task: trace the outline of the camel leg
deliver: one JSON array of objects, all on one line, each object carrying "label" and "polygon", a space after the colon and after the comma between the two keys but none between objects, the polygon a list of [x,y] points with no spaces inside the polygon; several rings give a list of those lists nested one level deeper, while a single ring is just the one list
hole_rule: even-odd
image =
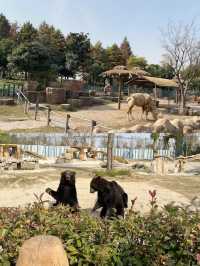
[{"label": "camel leg", "polygon": [[[128,119],[129,121],[134,120],[133,114],[132,113],[133,105],[129,107],[127,112],[128,116]],[[131,118],[131,119],[130,120],[130,118]]]},{"label": "camel leg", "polygon": [[133,106],[132,106],[130,114],[131,114],[131,119],[134,120],[135,119],[133,115]]},{"label": "camel leg", "polygon": [[144,119],[143,118],[143,111],[142,109],[140,120]]},{"label": "camel leg", "polygon": [[145,113],[146,117],[146,120],[148,120],[148,111],[146,109]]}]

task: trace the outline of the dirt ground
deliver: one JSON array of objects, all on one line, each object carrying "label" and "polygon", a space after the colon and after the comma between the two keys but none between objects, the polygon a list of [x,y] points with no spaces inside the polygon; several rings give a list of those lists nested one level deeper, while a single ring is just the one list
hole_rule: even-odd
[{"label": "dirt ground", "polygon": [[[126,102],[122,102],[121,110],[117,110],[117,103],[111,103],[103,105],[93,106],[79,110],[76,112],[53,111],[51,115],[52,123],[51,121],[51,126],[56,127],[58,131],[65,127],[66,115],[67,113],[71,115],[70,125],[72,129],[83,128],[87,128],[91,126],[91,120],[95,120],[100,124],[110,129],[114,129],[127,128],[133,126],[137,124],[144,124],[154,122],[150,113],[148,122],[143,118],[141,119],[142,114],[141,112],[141,108],[137,107],[134,108],[134,121],[129,122],[127,118],[127,106]],[[25,115],[23,111],[23,106],[9,106],[5,107],[1,107],[0,114],[0,130],[11,131],[9,130],[24,129],[29,130],[40,129],[45,128],[47,124],[47,118],[46,111],[39,111],[37,121],[34,120],[34,109],[30,111],[28,115]],[[181,116],[171,114],[167,114],[167,108],[159,108],[159,116],[169,118],[176,118]],[[162,101],[162,105],[163,104],[167,105],[166,101]],[[82,118],[85,119],[87,120],[82,120]]]},{"label": "dirt ground", "polygon": [[[168,203],[173,202],[180,205],[181,204],[187,205],[196,196],[200,196],[200,184],[199,180],[200,176],[195,176],[191,177],[187,176],[157,176],[142,174],[143,175],[132,173],[132,177],[126,177],[110,178],[118,181],[129,195],[129,208],[131,199],[138,197],[135,207],[138,210],[145,212],[149,210],[149,195],[148,191],[156,189],[159,207]],[[0,178],[0,207],[24,206],[37,200],[34,194],[38,195],[38,196],[44,193],[43,200],[48,200],[52,201],[52,198],[44,192],[47,187],[50,187],[56,189],[58,185],[60,173],[63,169],[58,169],[51,168],[47,169],[43,169],[32,171],[13,171],[1,173]],[[76,169],[77,175],[77,179],[76,183],[78,196],[80,205],[83,209],[87,208],[92,208],[96,199],[96,194],[89,193],[89,185],[93,174],[92,170],[84,169],[80,170]]]}]

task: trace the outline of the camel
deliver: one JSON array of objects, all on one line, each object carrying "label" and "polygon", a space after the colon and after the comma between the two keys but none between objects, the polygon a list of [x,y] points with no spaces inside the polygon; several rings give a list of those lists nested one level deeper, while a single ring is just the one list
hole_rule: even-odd
[{"label": "camel", "polygon": [[148,113],[151,112],[153,116],[154,119],[157,120],[157,114],[155,104],[152,98],[149,94],[145,93],[133,93],[135,94],[131,94],[127,99],[128,107],[127,115],[128,113],[128,119],[130,122],[130,116],[133,120],[134,119],[132,114],[132,110],[134,106],[137,106],[142,107],[142,117],[145,112],[146,120],[147,120]]}]

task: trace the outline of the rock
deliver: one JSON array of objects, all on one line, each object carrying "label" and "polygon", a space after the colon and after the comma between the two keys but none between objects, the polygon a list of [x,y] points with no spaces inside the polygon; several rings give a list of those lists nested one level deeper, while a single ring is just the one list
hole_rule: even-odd
[{"label": "rock", "polygon": [[172,125],[176,127],[177,128],[177,132],[178,130],[182,135],[183,133],[183,122],[179,119],[175,119],[170,121]]},{"label": "rock", "polygon": [[160,119],[159,119],[154,123],[153,128],[153,132],[160,133],[166,133],[175,134],[179,133],[179,129],[178,131],[177,129],[168,119],[164,118]]},{"label": "rock", "polygon": [[193,132],[193,127],[189,126],[184,126],[183,129],[183,134],[189,134]]},{"label": "rock", "polygon": [[183,121],[183,125],[186,126],[190,127],[194,129],[196,128],[196,124],[193,119],[194,118],[188,118],[184,120]]},{"label": "rock", "polygon": [[71,109],[71,105],[69,104],[61,104],[61,108],[67,111],[70,111]]},{"label": "rock", "polygon": [[100,127],[96,126],[93,131],[94,134],[102,133],[106,132]]},{"label": "rock", "polygon": [[135,163],[131,166],[133,170],[137,170],[146,172],[150,173],[151,171],[151,169],[149,167],[142,163]]},{"label": "rock", "polygon": [[16,266],[69,266],[69,264],[67,256],[62,244],[59,238],[58,238],[54,236],[40,235],[31,238],[25,241],[21,248],[20,247],[19,255]]},{"label": "rock", "polygon": [[117,131],[120,133],[131,133],[132,131],[130,129],[124,128],[122,128]]},{"label": "rock", "polygon": [[194,121],[194,125],[195,129],[200,129],[200,116],[196,116],[192,117],[192,119],[193,123]]},{"label": "rock", "polygon": [[130,128],[131,132],[136,133],[151,133],[152,131],[152,126],[140,125],[136,125]]}]

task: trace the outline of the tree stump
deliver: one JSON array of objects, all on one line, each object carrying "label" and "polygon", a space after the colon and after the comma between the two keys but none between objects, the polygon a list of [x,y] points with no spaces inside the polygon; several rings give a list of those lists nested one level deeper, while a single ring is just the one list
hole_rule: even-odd
[{"label": "tree stump", "polygon": [[69,266],[68,258],[61,242],[60,239],[54,236],[50,236],[40,235],[41,236],[36,236],[29,239],[25,241],[21,248],[20,247],[19,255],[16,266]]}]

